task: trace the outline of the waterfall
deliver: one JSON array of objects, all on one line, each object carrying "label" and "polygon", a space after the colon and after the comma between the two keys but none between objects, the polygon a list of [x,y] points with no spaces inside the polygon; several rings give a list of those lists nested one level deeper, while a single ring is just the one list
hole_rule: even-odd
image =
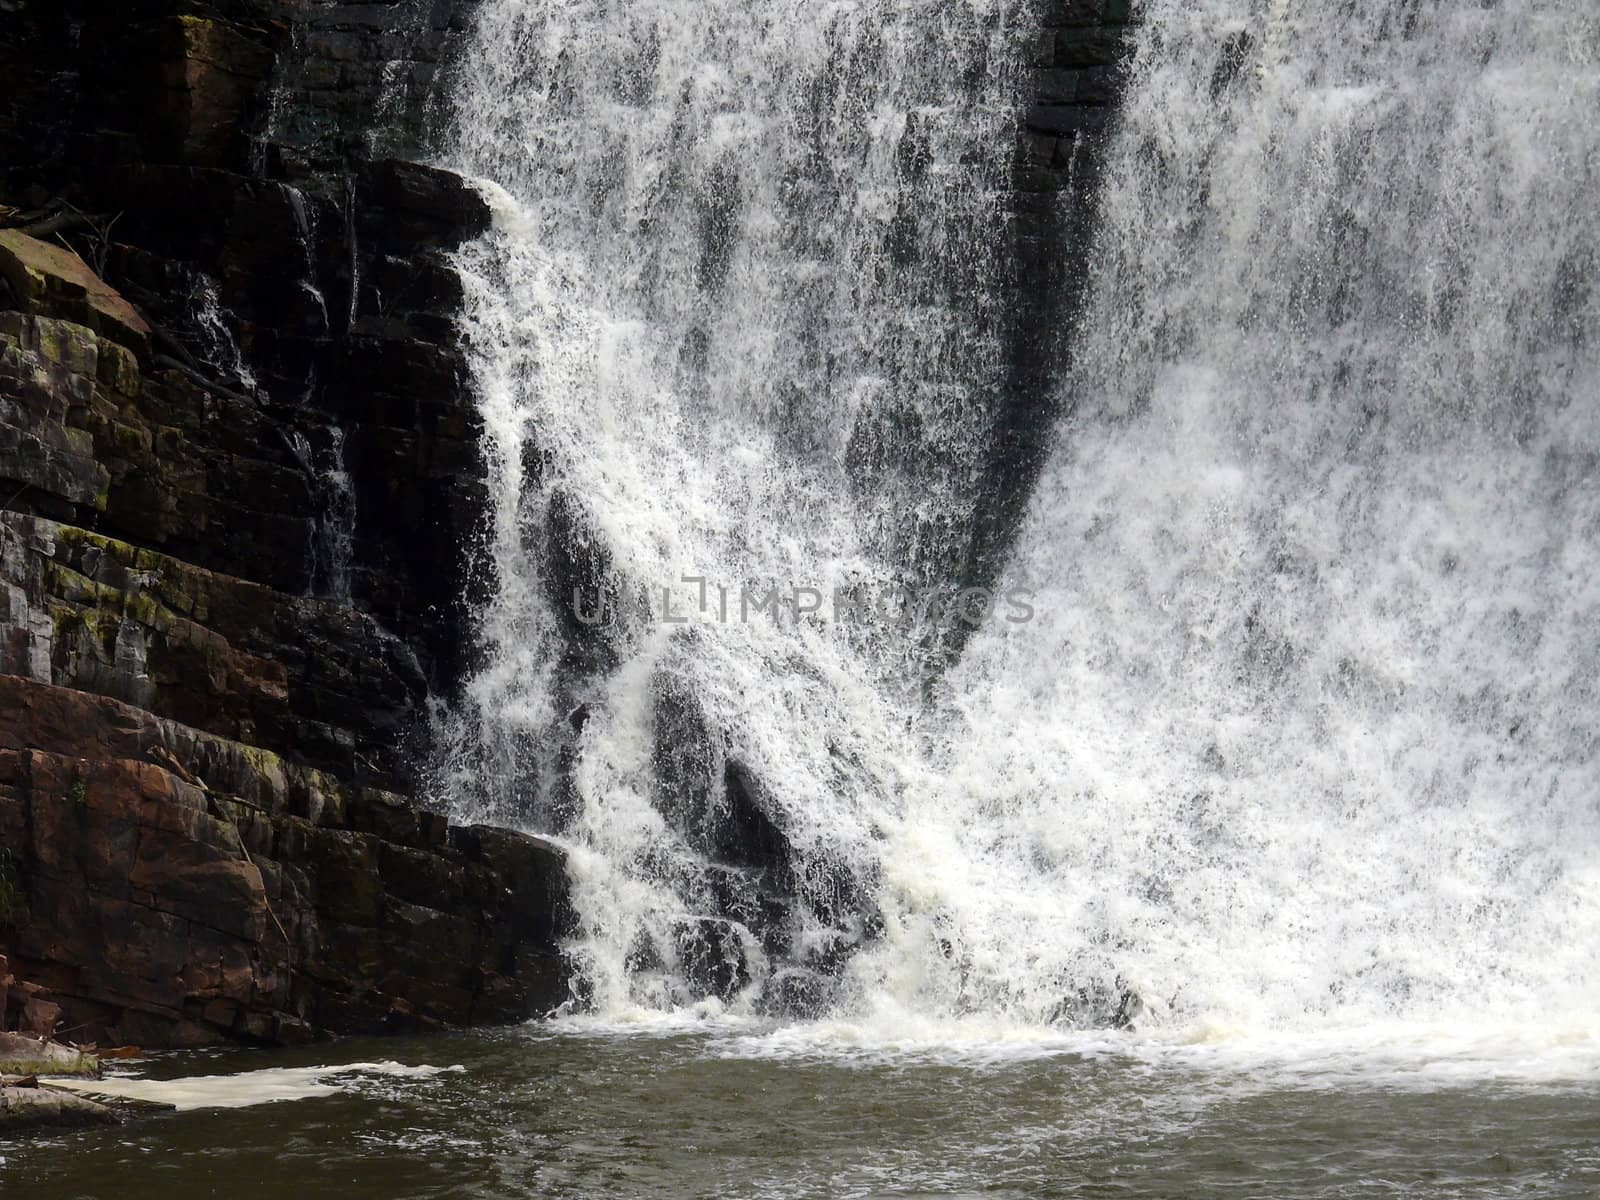
[{"label": "waterfall", "polygon": [[897,589],[958,577],[970,556],[1000,401],[1008,264],[997,254],[1017,113],[1012,67],[1026,25],[1010,3],[927,0],[821,5],[725,0],[614,4],[565,1],[487,4],[464,66],[456,149],[461,167],[486,181],[500,212],[496,230],[464,255],[469,333],[485,421],[495,510],[495,597],[484,617],[485,668],[472,687],[474,759],[461,773],[492,814],[560,833],[569,846],[581,925],[577,953],[600,1008],[815,1000],[843,954],[873,933],[874,818],[899,790],[897,760],[912,758],[907,714],[946,644],[937,633],[834,620],[837,599],[891,605]]},{"label": "waterfall", "polygon": [[[1016,305],[1003,219],[1032,9],[990,0],[784,4],[768,0],[489,0],[462,69],[452,156],[493,198],[497,228],[463,254],[469,344],[484,419],[494,516],[479,671],[454,729],[449,785],[463,809],[556,834],[569,849],[579,927],[572,944],[590,1004],[607,1014],[680,1008],[1054,1025],[1289,1029],[1381,1021],[1594,1019],[1597,829],[1596,674],[1600,664],[1600,302],[1597,298],[1600,24],[1586,0],[1147,1],[1105,172],[1092,280],[1053,403],[1054,447],[1001,580],[973,572]],[[965,645],[881,598],[991,583],[1005,598]],[[776,588],[789,601],[746,618],[747,598]],[[838,603],[865,596],[876,617],[839,620]]]},{"label": "waterfall", "polygon": [[1048,1021],[1066,993],[1153,1023],[1279,1028],[1392,1020],[1593,1018],[1599,793],[1595,714],[1600,639],[1600,303],[1593,289],[1600,235],[1593,189],[1600,176],[1600,28],[1591,5],[1563,0],[1282,5],[1162,0],[1149,4],[1103,186],[1104,226],[1067,392],[1072,401],[1009,570],[1036,593],[1036,622],[989,626],[947,681],[954,711],[934,784],[909,804],[891,856],[908,892],[897,954],[939,961],[942,974],[901,1002]]},{"label": "waterfall", "polygon": [[236,381],[249,391],[257,388],[257,381],[238,344],[230,321],[231,315],[222,303],[217,280],[196,269],[189,280],[189,295],[200,352],[205,362],[225,377]]}]

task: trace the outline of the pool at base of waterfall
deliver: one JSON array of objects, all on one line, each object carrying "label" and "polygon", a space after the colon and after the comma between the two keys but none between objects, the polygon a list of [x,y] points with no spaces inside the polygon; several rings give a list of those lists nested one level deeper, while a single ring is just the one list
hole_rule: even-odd
[{"label": "pool at base of waterfall", "polygon": [[1203,1035],[1164,1042],[1132,1034],[1063,1034],[903,1028],[886,1034],[845,1025],[788,1026],[678,1020],[625,1025],[575,1021],[407,1040],[352,1040],[282,1051],[171,1054],[128,1065],[108,1087],[178,1107],[119,1128],[0,1143],[0,1185],[5,1195],[192,1198],[341,1197],[922,1197],[1359,1198],[1392,1196],[1590,1198],[1600,1195],[1600,1030],[1393,1030],[1309,1039]]}]

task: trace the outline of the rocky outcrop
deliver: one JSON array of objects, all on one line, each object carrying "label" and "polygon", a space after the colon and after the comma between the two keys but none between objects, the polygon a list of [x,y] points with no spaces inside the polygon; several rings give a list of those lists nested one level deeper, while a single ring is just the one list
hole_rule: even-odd
[{"label": "rocky outcrop", "polygon": [[137,311],[68,249],[29,236],[17,230],[0,230],[0,271],[15,298],[24,308],[71,319],[90,329],[98,337],[108,339],[138,354],[149,354],[151,329]]},{"label": "rocky outcrop", "polygon": [[[460,672],[474,572],[470,552],[484,503],[476,424],[454,323],[461,292],[447,255],[489,224],[489,207],[454,174],[381,155],[408,138],[357,136],[383,118],[416,142],[424,92],[465,15],[455,3],[317,4],[248,0],[219,5],[157,0],[114,6],[90,0],[17,0],[0,35],[0,66],[15,83],[0,123],[0,235],[48,264],[63,290],[82,290],[67,267],[100,279],[149,325],[150,350],[108,333],[92,306],[29,282],[0,246],[1,306],[84,326],[131,351],[144,378],[137,392],[117,391],[118,418],[102,424],[93,453],[113,476],[102,505],[81,480],[66,501],[32,485],[3,507],[43,513],[293,594],[310,590],[360,607],[413,647],[434,689],[446,692]],[[91,413],[69,412],[68,425],[84,425]]]},{"label": "rocky outcrop", "polygon": [[7,848],[0,936],[12,978],[7,1009],[13,1023],[29,1017],[25,1006],[43,1004],[51,1027],[100,1044],[203,1045],[226,1039],[289,1042],[324,1032],[377,1032],[512,1020],[559,1005],[567,990],[555,942],[565,904],[562,856],[540,841],[495,829],[455,828],[389,792],[349,784],[261,749],[204,733],[110,699],[12,677],[0,677],[0,844]]},{"label": "rocky outcrop", "polygon": [[710,720],[685,679],[666,666],[651,681],[655,765],[652,803],[690,852],[670,867],[698,916],[677,919],[663,945],[635,945],[633,955],[638,964],[671,959],[688,989],[688,1000],[714,995],[726,1001],[751,983],[750,956],[756,951],[781,967],[768,978],[755,1001],[764,1013],[792,1017],[816,1016],[837,987],[851,953],[881,933],[881,918],[870,898],[876,889],[865,867],[813,852],[800,854],[788,835],[783,809],[755,773],[732,752],[730,731]]},{"label": "rocky outcrop", "polygon": [[26,1133],[46,1128],[81,1128],[119,1124],[122,1118],[115,1110],[88,1098],[61,1089],[40,1085],[35,1080],[26,1086],[0,1085],[0,1135]]},{"label": "rocky outcrop", "polygon": [[[22,1033],[0,1032],[0,1077],[21,1078],[44,1076],[97,1078],[101,1074],[98,1060],[92,1055],[60,1043]],[[0,958],[0,981],[5,978],[5,961]]]},{"label": "rocky outcrop", "polygon": [[280,0],[11,0],[0,36],[0,67],[10,80],[0,122],[0,1025],[106,1044],[192,1045],[519,1020],[554,1008],[568,993],[558,945],[566,906],[563,860],[554,846],[499,830],[455,827],[417,806],[418,768],[428,755],[427,701],[460,677],[483,483],[455,316],[461,294],[448,254],[489,225],[489,207],[460,177],[394,155],[420,143],[431,85],[465,16],[445,0],[377,4]]},{"label": "rocky outcrop", "polygon": [[4,595],[0,669],[43,682],[105,695],[207,732],[279,753],[350,778],[362,775],[397,787],[407,778],[402,752],[427,691],[422,672],[411,650],[365,613],[328,600],[289,595],[89,531],[33,516],[0,512],[0,595]]}]

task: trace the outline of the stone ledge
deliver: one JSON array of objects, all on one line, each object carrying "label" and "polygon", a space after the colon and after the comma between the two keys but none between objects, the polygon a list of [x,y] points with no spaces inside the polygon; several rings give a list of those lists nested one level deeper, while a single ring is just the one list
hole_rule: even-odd
[{"label": "stone ledge", "polygon": [[335,602],[280,593],[264,586],[211,571],[89,531],[22,514],[0,512],[0,670],[111,697],[217,735],[283,753],[349,777],[362,771],[383,778],[397,777],[403,766],[409,737],[428,690],[414,654],[370,617]]},{"label": "stone ledge", "polygon": [[547,1011],[566,999],[566,973],[557,943],[568,924],[563,855],[553,845],[500,829],[453,829],[395,797],[342,786],[327,776],[106,699],[0,675],[0,845],[5,847],[0,953],[9,961],[12,1021],[24,1002],[54,1006],[56,1024],[81,1040],[151,1046],[202,1045],[228,1040],[295,1041],[324,1033],[387,1032],[521,1020]]},{"label": "stone ledge", "polygon": [[122,1117],[112,1108],[67,1090],[35,1084],[29,1087],[0,1086],[0,1134],[24,1133],[42,1129],[67,1129],[121,1124]]},{"label": "stone ledge", "polygon": [[17,298],[33,313],[67,319],[85,325],[143,357],[150,353],[151,328],[129,302],[97,276],[85,263],[69,250],[33,238],[15,229],[0,230],[0,272]]}]

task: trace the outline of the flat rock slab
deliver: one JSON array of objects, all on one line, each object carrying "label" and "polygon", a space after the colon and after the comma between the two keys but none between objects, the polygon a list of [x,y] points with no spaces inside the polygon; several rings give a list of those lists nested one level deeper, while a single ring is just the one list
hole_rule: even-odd
[{"label": "flat rock slab", "polygon": [[116,1111],[91,1099],[45,1086],[29,1088],[0,1088],[0,1135],[43,1128],[74,1128],[118,1124],[123,1119]]},{"label": "flat rock slab", "polygon": [[149,355],[151,328],[130,303],[95,274],[80,258],[65,248],[36,239],[15,230],[0,230],[0,274],[32,312],[85,324],[102,336],[123,345],[142,357]]},{"label": "flat rock slab", "polygon": [[[105,1081],[92,1081],[59,1079],[35,1086],[86,1099],[110,1110],[120,1118],[127,1119],[172,1113],[179,1109],[176,1103],[117,1090],[121,1080],[113,1077]],[[141,1080],[135,1079],[129,1082],[136,1086]],[[111,1090],[101,1090],[102,1086]]]},{"label": "flat rock slab", "polygon": [[100,1065],[96,1057],[55,1042],[43,1041],[21,1033],[0,1033],[0,1075],[15,1076],[58,1076],[99,1077]]}]

